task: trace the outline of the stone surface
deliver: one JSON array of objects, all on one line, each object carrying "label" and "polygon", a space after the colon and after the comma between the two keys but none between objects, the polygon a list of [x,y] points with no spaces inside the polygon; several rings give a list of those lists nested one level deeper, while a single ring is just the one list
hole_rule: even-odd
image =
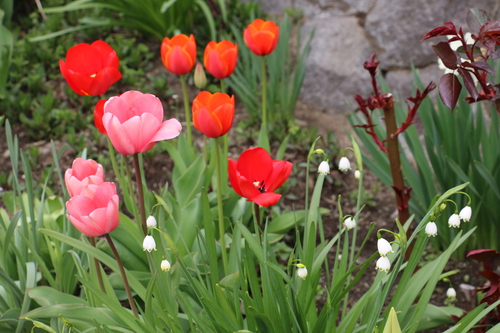
[{"label": "stone surface", "polygon": [[[370,80],[368,74],[362,67],[363,63],[371,52],[368,42],[364,36],[363,29],[359,26],[355,17],[328,17],[309,21],[303,26],[303,33],[306,37],[312,28],[316,29],[314,38],[311,45],[313,51],[309,56],[307,63],[307,71],[301,97],[310,104],[314,104],[318,109],[348,109],[348,105],[353,102],[353,91],[368,93],[369,86],[366,79]],[[339,36],[351,36],[348,38],[339,38]],[[362,76],[366,80],[359,80]]]},{"label": "stone surface", "polygon": [[362,67],[363,63],[371,53],[376,52],[381,63],[380,67],[388,80],[395,93],[399,92],[404,96],[409,96],[412,81],[410,70],[412,63],[421,70],[422,78],[425,84],[432,80],[437,82],[443,73],[436,67],[437,59],[430,45],[438,43],[438,39],[420,42],[425,33],[447,21],[452,21],[468,31],[465,19],[468,8],[477,7],[487,10],[492,19],[500,19],[500,1],[496,0],[271,0],[260,0],[263,9],[271,14],[281,14],[287,8],[298,8],[304,15],[303,35],[307,36],[311,29],[317,28],[310,55],[307,61],[307,72],[301,96],[305,102],[329,113],[347,112],[353,108],[353,96],[358,93],[365,97],[371,91],[368,73]]}]

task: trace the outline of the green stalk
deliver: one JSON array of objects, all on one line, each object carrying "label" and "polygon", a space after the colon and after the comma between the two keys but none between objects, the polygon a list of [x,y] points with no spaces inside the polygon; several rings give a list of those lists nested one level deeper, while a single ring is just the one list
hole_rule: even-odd
[{"label": "green stalk", "polygon": [[184,107],[186,123],[187,134],[188,142],[189,146],[192,146],[193,141],[192,140],[191,119],[191,112],[189,104],[189,98],[187,90],[186,75],[182,75],[180,76],[182,87],[184,103]]},{"label": "green stalk", "polygon": [[221,248],[223,264],[225,276],[229,275],[228,268],[228,260],[226,251],[225,238],[224,217],[223,213],[222,198],[222,171],[220,157],[220,149],[219,138],[215,138],[216,152],[216,158],[217,180],[217,187],[218,209],[219,230],[220,238]]},{"label": "green stalk", "polygon": [[147,229],[146,218],[144,200],[144,196],[140,166],[138,157],[137,153],[133,155],[134,167],[136,175],[136,180],[138,191],[138,201],[141,219],[142,230],[143,232],[143,238],[147,233]]},{"label": "green stalk", "polygon": [[221,93],[226,93],[225,84],[224,79],[221,79],[220,82],[221,89]]},{"label": "green stalk", "polygon": [[258,146],[263,147],[266,151],[270,152],[270,146],[268,134],[267,110],[267,76],[265,56],[262,56],[262,84],[261,82],[262,88],[262,120],[261,127],[258,139]]},{"label": "green stalk", "polygon": [[120,271],[124,285],[125,290],[127,295],[130,306],[133,313],[136,318],[139,318],[139,316],[133,299],[128,281],[121,259],[111,238],[109,235],[110,234],[106,234],[104,235],[112,251]]},{"label": "green stalk", "polygon": [[[101,291],[104,293],[106,293],[106,291],[104,285],[101,271],[101,267],[98,259],[94,258],[94,263]],[[94,237],[89,237],[90,241],[90,243],[93,247],[97,248],[96,246],[96,242]]]}]

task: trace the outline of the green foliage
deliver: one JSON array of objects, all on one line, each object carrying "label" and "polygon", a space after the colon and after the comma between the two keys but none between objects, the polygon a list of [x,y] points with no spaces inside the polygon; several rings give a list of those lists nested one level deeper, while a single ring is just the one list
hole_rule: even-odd
[{"label": "green foliage", "polygon": [[[426,99],[419,109],[420,121],[424,127],[420,133],[414,125],[401,136],[406,144],[405,153],[401,155],[404,175],[408,185],[412,188],[410,206],[413,213],[423,216],[436,195],[457,184],[469,181],[470,185],[466,191],[471,198],[472,216],[471,223],[463,223],[461,227],[468,232],[474,225],[478,228],[465,246],[456,253],[457,258],[463,258],[465,251],[480,248],[492,248],[498,250],[500,246],[497,235],[500,227],[497,222],[500,218],[500,212],[495,208],[500,196],[498,185],[500,181],[500,149],[497,143],[500,137],[500,122],[499,115],[491,104],[476,103],[473,107],[462,100],[466,97],[464,91],[453,114],[446,108],[437,95],[437,104],[433,104],[432,100]],[[392,186],[387,156],[377,148],[368,135],[361,128],[355,128],[370,158],[366,158],[364,163],[388,186]],[[438,231],[434,244],[441,249],[446,249],[458,232],[455,228],[449,228],[447,223],[449,216],[469,204],[467,196],[452,197],[458,207],[448,202],[446,211],[436,211]],[[398,120],[403,121],[406,116],[406,107],[400,103],[396,108]],[[349,117],[352,125],[361,124],[362,121],[356,113]],[[418,87],[422,90],[422,84],[416,72],[415,77]],[[381,132],[386,131],[380,122],[375,129]],[[386,86],[384,92],[388,91]]]},{"label": "green foliage", "polygon": [[[294,130],[294,110],[302,85],[306,71],[305,60],[310,51],[310,45],[314,32],[310,33],[301,51],[300,25],[298,21],[294,23],[286,14],[279,22],[280,32],[279,42],[275,50],[270,55],[265,56],[268,74],[267,89],[267,104],[269,127],[269,132],[274,136],[270,139],[284,138],[290,129]],[[261,98],[259,94],[262,77],[261,62],[263,57],[255,56],[245,45],[240,26],[230,25],[231,31],[239,46],[239,55],[238,64],[233,74],[226,80],[229,86],[243,103],[249,115],[249,126],[260,122],[261,112]],[[291,39],[295,32],[296,40]]]},{"label": "green foliage", "polygon": [[[224,1],[220,0],[216,2],[201,0],[145,0],[140,2],[133,0],[75,0],[63,6],[49,8],[45,10],[47,14],[54,13],[62,13],[83,10],[86,15],[80,18],[76,26],[58,31],[33,39],[37,41],[84,29],[91,29],[117,26],[136,30],[147,36],[161,40],[178,32],[189,33],[194,33],[198,36],[215,40],[217,35],[217,25],[227,21],[226,5]],[[215,15],[220,16],[216,21]]]},{"label": "green foliage", "polygon": [[5,87],[10,67],[11,64],[14,46],[14,37],[10,30],[6,27],[9,25],[12,16],[13,4],[13,0],[2,0],[0,3],[0,99],[3,99],[5,96]]}]

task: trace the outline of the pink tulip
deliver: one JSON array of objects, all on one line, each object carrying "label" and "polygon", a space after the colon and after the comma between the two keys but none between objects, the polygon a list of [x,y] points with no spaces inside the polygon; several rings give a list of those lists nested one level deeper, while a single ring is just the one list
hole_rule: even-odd
[{"label": "pink tulip", "polygon": [[78,158],[74,160],[71,169],[67,169],[65,175],[65,181],[70,197],[80,194],[81,190],[85,187],[91,184],[95,185],[99,185],[104,182],[104,173],[102,165],[91,159],[86,160],[82,158]]},{"label": "pink tulip", "polygon": [[163,122],[163,109],[161,101],[153,95],[149,94],[144,94],[138,91],[127,91],[121,95],[110,98],[104,106],[103,124],[113,145],[118,152],[124,155],[130,155],[149,151],[154,145],[158,141],[175,138],[179,135],[182,127],[179,121],[173,118]]},{"label": "pink tulip", "polygon": [[117,228],[119,221],[119,210],[118,208],[119,200],[114,183],[106,182],[99,185],[95,185],[91,184],[83,188],[80,194],[74,196],[66,203],[66,207],[69,214],[68,216],[73,225],[81,232],[87,236],[92,237],[100,236],[108,233]]}]

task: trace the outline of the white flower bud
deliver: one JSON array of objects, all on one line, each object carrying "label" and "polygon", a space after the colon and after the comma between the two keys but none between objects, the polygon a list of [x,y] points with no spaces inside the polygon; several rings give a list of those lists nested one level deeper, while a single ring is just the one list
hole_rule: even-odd
[{"label": "white flower bud", "polygon": [[143,242],[143,250],[146,251],[150,252],[153,250],[157,251],[156,250],[156,245],[155,241],[153,237],[149,235],[146,235]]},{"label": "white flower bud", "polygon": [[[306,279],[308,273],[307,269],[304,265],[300,265],[300,264],[296,267],[298,267],[297,272],[298,277],[304,280]],[[303,266],[304,267],[299,267],[299,266]]]},{"label": "white flower bud", "polygon": [[355,170],[354,175],[354,176],[356,179],[360,179],[361,175],[361,174],[360,170]]},{"label": "white flower bud", "polygon": [[456,298],[456,292],[454,288],[450,288],[446,291],[446,295],[448,298],[452,298],[452,299]]},{"label": "white flower bud", "polygon": [[356,223],[355,219],[351,218],[352,217],[348,217],[344,220],[343,225],[343,226],[347,228],[349,230],[353,229],[356,225]]},{"label": "white flower bud", "polygon": [[148,228],[155,227],[157,226],[157,221],[155,217],[153,216],[149,216],[146,221],[146,224]]},{"label": "white flower bud", "polygon": [[329,165],[327,161],[322,161],[318,167],[318,173],[323,174],[321,175],[326,175],[330,173],[330,169]]},{"label": "white flower bud", "polygon": [[391,265],[389,259],[386,257],[381,257],[377,260],[376,265],[376,269],[387,272],[390,270]]},{"label": "white flower bud", "polygon": [[344,172],[351,169],[351,167],[350,162],[347,157],[345,157],[345,156],[341,158],[339,162],[338,167],[340,171]]},{"label": "white flower bud", "polygon": [[168,260],[164,260],[162,261],[160,266],[161,270],[165,272],[170,271],[171,267],[171,265],[169,261]]},{"label": "white flower bud", "polygon": [[460,211],[459,215],[460,219],[464,221],[465,222],[469,222],[472,214],[472,211],[470,206],[466,206]]},{"label": "white flower bud", "polygon": [[435,237],[437,234],[437,226],[435,222],[428,222],[425,228],[425,232],[429,237],[431,236]]},{"label": "white flower bud", "polygon": [[449,218],[448,222],[449,226],[449,227],[453,227],[456,228],[460,227],[460,218],[458,214],[452,214]]},{"label": "white flower bud", "polygon": [[379,254],[383,257],[385,257],[388,253],[393,252],[391,244],[385,239],[384,238],[380,238],[379,240],[378,238],[377,246]]}]

